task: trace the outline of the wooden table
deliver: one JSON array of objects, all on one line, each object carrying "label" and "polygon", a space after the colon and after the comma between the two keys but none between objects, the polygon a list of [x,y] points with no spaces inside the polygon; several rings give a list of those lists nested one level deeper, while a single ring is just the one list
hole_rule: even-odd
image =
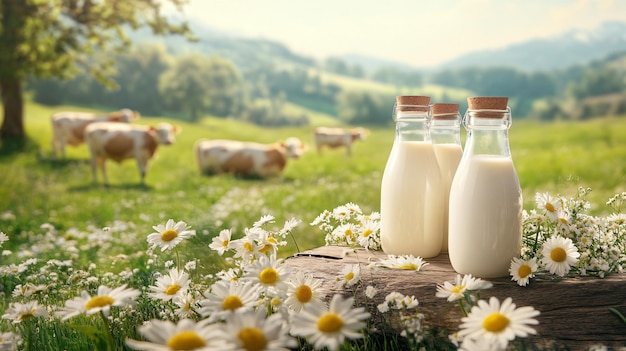
[{"label": "wooden table", "polygon": [[[541,312],[538,318],[537,335],[529,337],[527,341],[539,346],[556,343],[574,350],[586,350],[590,345],[602,344],[609,347],[626,347],[626,324],[608,309],[613,307],[626,317],[626,274],[613,274],[606,278],[584,277],[571,277],[561,278],[551,275],[537,276],[524,288],[508,278],[488,279],[494,287],[481,291],[481,298],[486,299],[494,295],[501,301],[510,296],[517,306],[532,306]],[[324,246],[297,254],[286,259],[285,264],[292,268],[312,273],[314,277],[325,281],[324,290],[330,296],[335,293],[355,296],[362,303],[366,303],[376,325],[382,321],[376,307],[388,293],[394,291],[417,298],[420,312],[425,314],[424,323],[453,332],[458,330],[462,314],[458,305],[435,296],[437,285],[446,282],[454,283],[457,274],[452,268],[446,253],[426,260],[430,264],[418,272],[381,268],[367,269],[369,263],[388,257],[381,251],[368,251],[358,248],[355,253],[342,257],[342,253],[347,247]],[[362,288],[352,291],[338,285],[336,279],[347,264],[361,263]],[[366,299],[363,288],[368,285],[374,286],[380,292],[372,299]]]}]

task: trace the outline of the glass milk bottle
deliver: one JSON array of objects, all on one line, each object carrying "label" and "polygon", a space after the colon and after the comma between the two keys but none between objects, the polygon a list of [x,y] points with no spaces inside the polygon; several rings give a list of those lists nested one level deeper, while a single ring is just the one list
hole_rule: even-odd
[{"label": "glass milk bottle", "polygon": [[435,153],[438,163],[443,183],[444,208],[443,215],[442,245],[441,252],[448,252],[448,217],[450,187],[463,153],[460,137],[460,117],[458,104],[444,103],[436,103],[431,105],[431,112],[432,118],[430,126],[430,133]]},{"label": "glass milk bottle", "polygon": [[380,232],[382,249],[386,254],[403,255],[410,254],[424,258],[436,257],[441,251],[443,223],[443,185],[438,165],[429,133],[429,97],[419,96],[398,96],[394,109],[394,120],[396,124],[395,139],[382,177],[381,192],[381,227]]},{"label": "glass milk bottle", "polygon": [[508,130],[511,125],[511,112],[507,106],[508,97],[475,97],[468,99],[468,108],[463,121],[468,133],[464,153],[451,186],[449,202],[449,256],[452,266],[457,273],[468,274],[483,278],[507,277],[511,259],[520,256],[522,224],[522,194],[518,177],[510,153],[508,137]]}]

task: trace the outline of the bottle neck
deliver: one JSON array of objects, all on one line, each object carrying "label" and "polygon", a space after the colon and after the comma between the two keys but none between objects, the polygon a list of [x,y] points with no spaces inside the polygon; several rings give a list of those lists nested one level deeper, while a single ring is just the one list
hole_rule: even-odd
[{"label": "bottle neck", "polygon": [[427,112],[422,113],[418,112],[399,112],[395,115],[396,129],[396,141],[416,141],[431,142],[431,138],[429,130],[430,119]]},{"label": "bottle neck", "polygon": [[430,126],[430,134],[433,144],[452,144],[461,145],[460,134],[460,123],[459,119],[432,119]]},{"label": "bottle neck", "polygon": [[473,111],[468,111],[465,116],[464,121],[464,125],[468,132],[465,149],[467,155],[488,155],[510,157],[510,153],[508,131],[511,125],[511,118],[510,109],[505,111],[499,111],[500,115],[489,111],[485,114],[483,110]]}]

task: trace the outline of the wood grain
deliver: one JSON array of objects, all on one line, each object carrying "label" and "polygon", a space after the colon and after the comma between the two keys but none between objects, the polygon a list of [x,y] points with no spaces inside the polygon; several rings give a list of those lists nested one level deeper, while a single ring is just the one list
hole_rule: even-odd
[{"label": "wood grain", "polygon": [[[536,336],[531,336],[526,340],[538,346],[556,343],[572,350],[583,350],[592,345],[601,344],[610,347],[626,347],[626,324],[608,309],[613,308],[626,316],[626,274],[615,274],[605,278],[585,277],[558,278],[552,275],[544,275],[534,278],[527,287],[521,287],[508,278],[490,279],[494,287],[481,292],[481,298],[485,299],[494,296],[501,300],[511,296],[516,306],[532,306],[541,312]],[[287,266],[294,269],[309,272],[315,277],[324,281],[323,290],[330,296],[335,293],[354,295],[358,303],[367,305],[377,329],[400,333],[399,326],[392,321],[392,326],[382,322],[381,315],[375,307],[383,301],[387,294],[394,291],[418,298],[420,311],[425,314],[425,324],[457,332],[462,314],[457,305],[435,296],[437,285],[448,281],[453,283],[457,274],[452,268],[446,254],[425,260],[430,264],[418,272],[380,268],[367,269],[370,263],[387,257],[383,252],[360,249],[346,256],[341,255],[346,247],[324,246],[289,257],[284,261]],[[352,291],[340,286],[336,281],[346,265],[360,263],[362,286],[372,285],[380,291],[372,300],[364,297],[363,289]]]}]

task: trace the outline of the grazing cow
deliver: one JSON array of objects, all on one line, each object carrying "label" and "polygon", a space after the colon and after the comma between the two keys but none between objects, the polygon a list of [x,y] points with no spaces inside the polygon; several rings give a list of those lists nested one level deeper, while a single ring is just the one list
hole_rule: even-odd
[{"label": "grazing cow", "polygon": [[299,158],[304,150],[304,145],[297,137],[289,137],[285,141],[272,144],[264,144],[227,140],[199,140],[194,147],[200,173],[214,174],[229,173],[240,176],[249,176],[268,177],[280,175],[285,167],[288,158]]},{"label": "grazing cow", "polygon": [[156,127],[120,123],[102,122],[89,124],[85,131],[85,138],[90,150],[93,182],[97,184],[97,166],[101,169],[104,183],[108,185],[105,163],[106,159],[111,159],[119,163],[126,159],[135,158],[140,172],[141,181],[143,185],[147,169],[148,163],[155,153],[159,144],[170,145],[176,140],[174,136],[180,129],[168,123],[161,123]]},{"label": "grazing cow", "polygon": [[351,156],[351,145],[356,140],[364,140],[370,132],[364,128],[356,128],[348,130],[341,128],[317,127],[314,131],[314,137],[316,146],[318,153],[321,153],[323,147],[326,146],[332,148],[346,147],[347,155]]},{"label": "grazing cow", "polygon": [[118,122],[129,123],[140,116],[138,112],[127,109],[124,109],[106,114],[98,114],[83,112],[59,112],[52,115],[51,120],[53,132],[52,147],[52,154],[55,159],[59,150],[65,159],[65,148],[66,144],[77,146],[85,142],[85,128],[90,124],[96,122]]}]

